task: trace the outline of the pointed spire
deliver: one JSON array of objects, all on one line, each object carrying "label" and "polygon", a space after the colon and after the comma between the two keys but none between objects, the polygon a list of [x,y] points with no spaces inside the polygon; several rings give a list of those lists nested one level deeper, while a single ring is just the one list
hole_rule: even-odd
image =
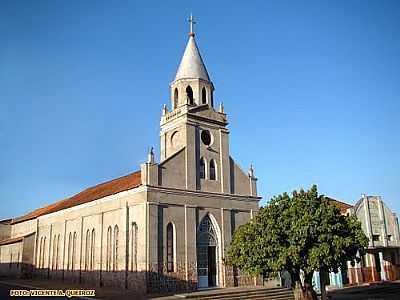
[{"label": "pointed spire", "polygon": [[189,18],[190,26],[189,39],[182,58],[179,66],[174,80],[185,79],[201,79],[205,80],[210,81],[210,79],[196,42],[194,38],[193,25],[195,23],[192,16]]}]

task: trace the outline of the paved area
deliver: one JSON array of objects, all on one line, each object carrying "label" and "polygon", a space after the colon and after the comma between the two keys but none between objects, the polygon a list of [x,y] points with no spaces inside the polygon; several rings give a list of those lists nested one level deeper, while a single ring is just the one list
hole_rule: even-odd
[{"label": "paved area", "polygon": [[[88,285],[68,283],[53,280],[49,281],[43,280],[34,280],[12,279],[8,279],[0,278],[0,300],[7,299],[46,299],[64,299],[100,299],[104,300],[109,299],[128,300],[146,300],[150,298],[124,289],[119,289],[103,287],[97,287]],[[97,292],[95,297],[79,297],[81,298],[73,297],[74,298],[61,297],[9,297],[10,289],[49,289],[53,290],[84,289],[93,289]]]},{"label": "paved area", "polygon": [[[109,299],[128,300],[170,300],[183,299],[173,295],[167,296],[147,295],[149,296],[140,295],[131,291],[120,289],[101,287],[96,287],[53,281],[10,279],[0,278],[0,300],[8,299],[12,300],[19,299],[56,299],[54,300],[62,299],[64,300],[69,298],[63,297],[10,297],[10,289],[50,289],[54,290],[79,289],[96,289],[96,297],[74,297],[73,299],[89,300],[100,299],[104,300]],[[329,292],[330,300],[400,300],[400,282],[393,282],[366,286],[362,286],[342,289]],[[200,291],[199,294],[207,293],[207,291]],[[227,291],[227,289],[220,289],[220,291]],[[212,292],[218,291],[218,289],[213,289]],[[246,290],[246,288],[239,288],[242,290]]]},{"label": "paved area", "polygon": [[367,286],[350,288],[343,289],[330,292],[329,295],[331,300],[400,300],[400,282],[395,282],[391,283],[386,283]]},{"label": "paved area", "polygon": [[[45,298],[48,299],[50,298],[56,300],[63,300],[68,299],[64,296],[60,297],[54,296],[50,297],[30,296],[26,296],[20,297],[10,296],[10,290],[21,290],[30,291],[32,290],[40,292],[41,291],[32,286],[20,285],[16,285],[12,283],[8,283],[1,281],[0,284],[0,299],[2,300],[29,299],[41,299]],[[74,297],[74,299],[88,300],[84,297]]]}]

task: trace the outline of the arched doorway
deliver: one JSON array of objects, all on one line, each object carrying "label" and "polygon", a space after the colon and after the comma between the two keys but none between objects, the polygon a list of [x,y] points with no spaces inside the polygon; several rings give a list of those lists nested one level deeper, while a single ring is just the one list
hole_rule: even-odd
[{"label": "arched doorway", "polygon": [[219,248],[217,230],[214,225],[208,213],[202,220],[199,225],[197,232],[197,240],[196,244],[197,250],[197,263],[198,285],[199,288],[213,287],[218,285],[218,274]]}]

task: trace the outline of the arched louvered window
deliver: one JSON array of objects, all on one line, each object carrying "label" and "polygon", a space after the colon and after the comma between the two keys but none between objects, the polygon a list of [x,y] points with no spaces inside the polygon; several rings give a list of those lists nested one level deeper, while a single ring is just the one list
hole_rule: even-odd
[{"label": "arched louvered window", "polygon": [[189,105],[194,105],[194,102],[193,91],[190,85],[186,88],[187,101]]},{"label": "arched louvered window", "polygon": [[214,159],[210,160],[210,167],[209,176],[210,180],[216,180],[216,164],[214,160],[212,160]]},{"label": "arched louvered window", "polygon": [[178,90],[179,89],[175,88],[174,93],[174,105],[173,109],[176,109],[178,106]]},{"label": "arched louvered window", "polygon": [[90,247],[90,230],[87,230],[86,232],[85,249],[85,271],[87,271],[89,267],[89,263]]},{"label": "arched louvered window", "polygon": [[118,246],[119,239],[118,241],[119,235],[119,230],[117,225],[115,225],[114,230],[114,249],[113,266],[113,271],[117,271],[118,269]]},{"label": "arched louvered window", "polygon": [[173,225],[172,223],[168,223],[167,228],[167,272],[174,272],[174,259],[175,261],[174,253],[175,249],[174,248],[174,230]]},{"label": "arched louvered window", "polygon": [[206,104],[207,102],[207,95],[205,87],[203,87],[202,90],[202,104]]},{"label": "arched louvered window", "polygon": [[95,252],[95,231],[93,228],[91,236],[91,245],[90,250],[91,248],[90,259],[90,270],[94,270]]},{"label": "arched louvered window", "polygon": [[199,164],[199,175],[200,179],[205,179],[206,176],[205,172],[206,174],[206,164],[204,158],[201,158]]},{"label": "arched louvered window", "polygon": [[112,238],[112,230],[111,226],[108,227],[107,236],[107,241],[106,258],[106,270],[109,271],[111,270],[111,259],[112,257],[111,253],[112,248],[111,244]]},{"label": "arched louvered window", "polygon": [[131,271],[137,271],[137,234],[138,228],[136,223],[134,222],[133,221],[131,228]]},{"label": "arched louvered window", "polygon": [[76,257],[77,238],[77,234],[78,233],[74,232],[73,237],[72,255],[71,264],[71,270],[73,271],[75,267]]}]

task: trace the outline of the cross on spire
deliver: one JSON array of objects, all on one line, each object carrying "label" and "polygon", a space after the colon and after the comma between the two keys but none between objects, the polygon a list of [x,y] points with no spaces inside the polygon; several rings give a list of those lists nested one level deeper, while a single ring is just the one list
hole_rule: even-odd
[{"label": "cross on spire", "polygon": [[196,22],[193,17],[191,13],[190,16],[188,20],[190,27],[189,36],[194,36],[194,24],[196,24]]}]

